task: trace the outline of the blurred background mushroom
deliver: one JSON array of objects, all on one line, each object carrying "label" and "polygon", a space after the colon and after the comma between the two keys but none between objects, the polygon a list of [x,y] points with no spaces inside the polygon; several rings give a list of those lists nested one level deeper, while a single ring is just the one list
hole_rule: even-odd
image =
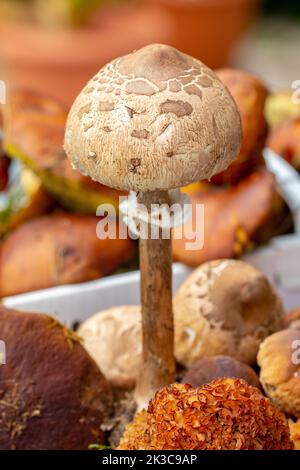
[{"label": "blurred background mushroom", "polygon": [[286,161],[292,165],[296,170],[300,172],[300,117],[295,117],[287,120],[282,123],[273,129],[269,136],[267,143],[268,147],[281,156],[286,159]]},{"label": "blurred background mushroom", "polygon": [[9,100],[3,108],[4,120],[4,138],[3,145],[6,152],[9,156],[16,159],[29,168],[39,177],[44,187],[57,198],[63,206],[74,211],[79,212],[95,214],[98,206],[103,203],[111,204],[118,208],[118,197],[121,193],[97,183],[73,170],[63,150],[63,140],[65,123],[67,116],[67,109],[55,100],[37,94],[33,92],[23,92],[19,91],[11,95]]},{"label": "blurred background mushroom", "polygon": [[76,283],[96,279],[112,272],[118,267],[126,264],[132,255],[133,246],[131,239],[108,239],[102,240],[96,237],[96,230],[99,217],[61,213],[38,217],[14,230],[0,245],[0,297],[3,297],[29,291],[43,289],[63,284]]},{"label": "blurred background mushroom", "polygon": [[298,308],[294,310],[287,313],[285,317],[285,323],[287,328],[298,329],[300,329],[300,308]]},{"label": "blurred background mushroom", "polygon": [[268,132],[268,128],[265,116],[265,104],[268,93],[266,86],[259,78],[251,74],[239,70],[227,68],[228,69],[220,69],[216,71],[219,78],[229,90],[233,97],[238,107],[241,116],[243,135],[242,147],[237,158],[229,167],[226,171],[215,176],[211,179],[212,183],[219,184],[233,184],[240,181],[243,177],[260,167],[264,164],[262,153]]},{"label": "blurred background mushroom", "polygon": [[[268,92],[265,84],[257,76],[235,69],[222,69],[217,71],[218,76],[228,88],[235,100],[241,115],[243,132],[242,146],[238,158],[231,164],[227,170],[216,175],[205,185],[201,184],[192,186],[185,189],[191,198],[193,210],[192,219],[186,223],[183,232],[183,236],[178,236],[182,228],[175,229],[173,238],[174,256],[176,260],[195,267],[206,261],[220,258],[239,257],[246,252],[251,251],[254,247],[267,243],[271,238],[293,230],[293,220],[277,186],[276,182],[272,174],[267,170],[263,156],[263,152],[268,134],[268,127],[265,115],[265,105]],[[202,230],[205,243],[200,249],[191,251],[186,248],[188,240],[192,242]],[[198,204],[203,204],[205,211],[205,222],[198,221],[196,215],[196,208]]]}]

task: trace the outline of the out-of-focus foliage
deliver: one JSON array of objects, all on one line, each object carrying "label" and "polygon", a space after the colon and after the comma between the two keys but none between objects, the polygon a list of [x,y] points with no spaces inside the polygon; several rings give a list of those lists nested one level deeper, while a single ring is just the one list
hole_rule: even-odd
[{"label": "out-of-focus foliage", "polygon": [[34,0],[37,20],[43,24],[54,25],[83,25],[98,8],[108,3],[111,3],[111,0],[53,0],[49,1],[45,0]]},{"label": "out-of-focus foliage", "polygon": [[100,8],[105,5],[119,3],[127,0],[40,0],[0,0],[0,19],[14,19],[29,20],[44,25],[53,26],[76,25],[81,25],[87,22],[90,17]]},{"label": "out-of-focus foliage", "polygon": [[283,13],[289,15],[296,15],[300,16],[300,2],[298,1],[275,0],[264,0],[264,9],[266,13],[275,14],[273,13],[278,13],[282,14]]}]

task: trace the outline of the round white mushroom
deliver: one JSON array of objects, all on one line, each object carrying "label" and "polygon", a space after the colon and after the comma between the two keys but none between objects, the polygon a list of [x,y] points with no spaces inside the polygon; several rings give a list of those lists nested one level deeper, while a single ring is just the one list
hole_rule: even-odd
[{"label": "round white mushroom", "polygon": [[141,320],[140,306],[119,306],[97,313],[85,321],[79,328],[78,333],[83,341],[83,345],[97,364],[106,378],[116,387],[130,389],[134,387],[141,367],[142,345]]}]

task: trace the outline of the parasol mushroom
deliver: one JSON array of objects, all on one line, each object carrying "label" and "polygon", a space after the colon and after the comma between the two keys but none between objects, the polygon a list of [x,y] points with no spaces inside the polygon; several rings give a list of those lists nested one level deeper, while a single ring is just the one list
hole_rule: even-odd
[{"label": "parasol mushroom", "polygon": [[[161,45],[149,45],[133,53],[117,59],[103,67],[95,77],[91,79],[75,100],[68,117],[65,136],[65,150],[75,168],[99,182],[113,188],[137,192],[137,200],[151,213],[154,205],[169,204],[176,200],[181,201],[179,192],[170,191],[200,180],[206,179],[227,168],[237,156],[241,143],[241,125],[239,113],[231,95],[214,73],[199,61],[169,46]],[[144,406],[158,389],[174,381],[175,371],[171,279],[171,240],[159,230],[159,237],[155,239],[140,236],[141,301],[142,305],[143,356],[144,363],[136,389],[136,399],[139,407]],[[147,229],[151,229],[151,216],[147,222]]]}]

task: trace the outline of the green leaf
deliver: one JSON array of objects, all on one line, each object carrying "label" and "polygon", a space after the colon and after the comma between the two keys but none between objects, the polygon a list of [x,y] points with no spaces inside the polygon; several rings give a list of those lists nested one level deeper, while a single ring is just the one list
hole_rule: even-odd
[{"label": "green leaf", "polygon": [[102,445],[98,444],[90,444],[88,447],[89,450],[110,450],[113,449],[109,446]]}]

